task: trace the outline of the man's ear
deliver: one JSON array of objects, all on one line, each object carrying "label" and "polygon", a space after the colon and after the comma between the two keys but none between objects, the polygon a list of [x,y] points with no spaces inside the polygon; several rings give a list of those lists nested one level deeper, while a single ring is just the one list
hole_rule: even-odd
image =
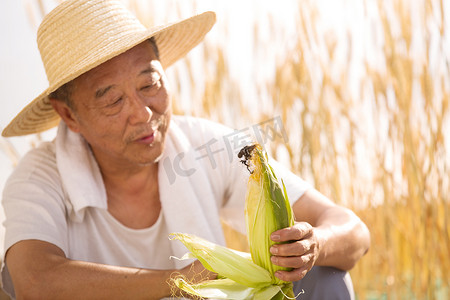
[{"label": "man's ear", "polygon": [[79,133],[79,124],[77,119],[72,109],[64,102],[59,100],[49,98],[50,102],[53,108],[58,114],[66,124],[71,131]]}]

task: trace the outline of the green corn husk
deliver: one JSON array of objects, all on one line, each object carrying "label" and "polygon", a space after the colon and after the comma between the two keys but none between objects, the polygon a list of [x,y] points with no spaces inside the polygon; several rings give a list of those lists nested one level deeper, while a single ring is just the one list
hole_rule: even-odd
[{"label": "green corn husk", "polygon": [[272,168],[267,162],[267,156],[260,145],[256,144],[251,146],[244,147],[239,154],[239,157],[244,156],[243,162],[251,172],[247,187],[245,215],[251,255],[220,246],[195,236],[181,233],[174,233],[170,235],[170,239],[179,239],[191,252],[180,259],[197,258],[206,269],[217,273],[220,279],[204,281],[198,284],[190,284],[182,278],[177,278],[172,281],[180,289],[192,295],[205,298],[228,299],[242,300],[247,299],[261,300],[272,299],[291,299],[295,298],[292,287],[292,283],[283,281],[275,277],[274,273],[278,270],[288,270],[272,264],[270,259],[271,255],[269,249],[274,243],[270,239],[271,232],[294,225],[293,213],[287,195],[284,184],[279,182]]},{"label": "green corn husk", "polygon": [[285,268],[271,264],[269,248],[276,243],[270,239],[271,232],[294,225],[293,215],[284,185],[282,189],[272,168],[267,162],[267,156],[263,152],[260,145],[255,145],[251,152],[251,166],[253,169],[248,182],[246,200],[246,220],[250,251],[254,262],[260,266],[268,270],[272,275],[274,281],[278,284],[283,282],[272,274],[279,270],[288,270]]},{"label": "green corn husk", "polygon": [[263,300],[272,299],[278,294],[280,294],[281,288],[279,285],[269,285],[266,287],[257,289],[241,285],[227,278],[207,281],[197,284],[190,284],[181,278],[176,278],[175,281],[176,285],[184,291],[194,296],[211,299],[241,299]]},{"label": "green corn husk", "polygon": [[[187,247],[191,254],[200,261],[205,268],[213,272],[215,272],[238,283],[248,287],[257,288],[262,288],[268,285],[272,282],[271,274],[265,269],[256,264],[243,253],[213,243],[193,235],[178,233],[174,233],[170,235],[170,239],[178,239]],[[193,257],[191,255],[185,255],[182,259],[188,259]]]}]

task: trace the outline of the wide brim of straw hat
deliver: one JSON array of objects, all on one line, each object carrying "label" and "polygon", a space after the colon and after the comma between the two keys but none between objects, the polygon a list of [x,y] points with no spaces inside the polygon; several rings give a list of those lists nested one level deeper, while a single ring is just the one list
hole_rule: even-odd
[{"label": "wide brim of straw hat", "polygon": [[[102,45],[101,51],[90,57],[84,58],[78,63],[70,68],[60,71],[56,71],[49,74],[48,67],[45,65],[50,84],[48,88],[24,108],[7,126],[2,133],[3,137],[21,136],[41,132],[57,126],[61,118],[52,107],[49,100],[48,95],[63,85],[114,57],[123,53],[150,38],[154,37],[159,51],[161,64],[165,68],[171,65],[178,60],[183,57],[203,40],[205,35],[210,31],[216,20],[215,13],[211,12],[206,12],[178,22],[136,32],[132,35],[121,39],[113,40],[106,46]],[[56,78],[51,78],[51,74],[61,74]]]}]

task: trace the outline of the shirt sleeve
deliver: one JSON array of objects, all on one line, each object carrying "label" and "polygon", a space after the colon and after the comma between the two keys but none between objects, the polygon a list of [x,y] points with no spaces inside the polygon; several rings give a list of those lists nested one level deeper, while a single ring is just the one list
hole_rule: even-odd
[{"label": "shirt sleeve", "polygon": [[53,244],[59,247],[67,254],[67,233],[66,210],[63,200],[64,196],[56,166],[54,151],[54,145],[50,143],[46,143],[30,152],[22,159],[6,183],[3,193],[2,203],[5,214],[5,219],[4,223],[5,231],[4,251],[5,253],[11,246],[20,241],[33,239],[45,241]]}]

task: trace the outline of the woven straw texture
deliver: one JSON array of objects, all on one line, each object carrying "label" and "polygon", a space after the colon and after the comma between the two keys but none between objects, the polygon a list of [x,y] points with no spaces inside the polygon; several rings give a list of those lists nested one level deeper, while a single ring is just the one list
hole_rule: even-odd
[{"label": "woven straw texture", "polygon": [[215,23],[215,13],[207,12],[182,21],[148,29],[140,23],[134,15],[125,8],[119,0],[72,0],[63,2],[46,16],[39,27],[37,40],[39,49],[49,83],[49,87],[21,111],[2,132],[4,137],[18,136],[41,132],[57,125],[60,118],[53,109],[48,98],[49,94],[68,82],[108,60],[128,50],[153,36],[159,49],[161,64],[166,68],[185,55],[193,48],[201,42]]}]

